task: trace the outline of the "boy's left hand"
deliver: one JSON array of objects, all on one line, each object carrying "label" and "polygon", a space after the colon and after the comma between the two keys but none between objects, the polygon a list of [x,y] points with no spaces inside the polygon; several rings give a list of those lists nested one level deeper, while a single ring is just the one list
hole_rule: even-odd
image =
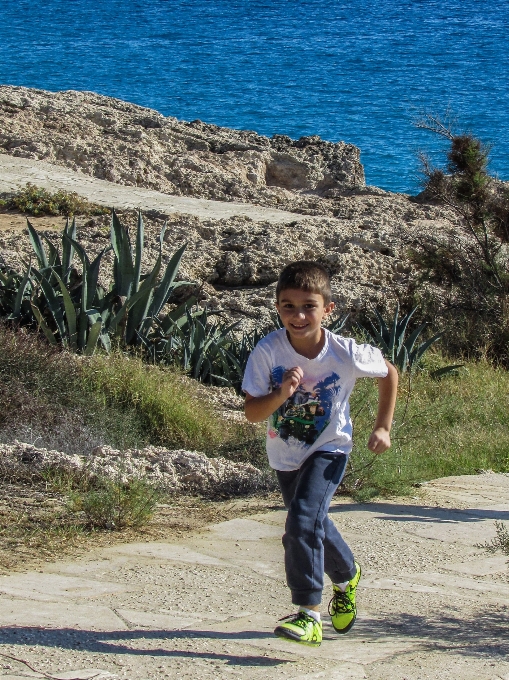
[{"label": "boy's left hand", "polygon": [[373,430],[368,441],[368,448],[373,452],[378,454],[382,453],[391,447],[391,443],[390,434],[388,430],[382,427],[380,427]]}]

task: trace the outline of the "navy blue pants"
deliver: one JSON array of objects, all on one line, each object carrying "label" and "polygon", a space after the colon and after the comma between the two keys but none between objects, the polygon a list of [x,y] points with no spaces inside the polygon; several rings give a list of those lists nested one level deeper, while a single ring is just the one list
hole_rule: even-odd
[{"label": "navy blue pants", "polygon": [[324,585],[324,572],[335,583],[341,583],[352,579],[357,574],[352,552],[327,514],[331,500],[344,474],[348,459],[348,455],[325,452],[316,452],[310,456],[298,470],[286,472],[276,471],[285,506],[288,510],[283,541],[287,582],[292,594],[292,603],[300,606],[320,604]]}]

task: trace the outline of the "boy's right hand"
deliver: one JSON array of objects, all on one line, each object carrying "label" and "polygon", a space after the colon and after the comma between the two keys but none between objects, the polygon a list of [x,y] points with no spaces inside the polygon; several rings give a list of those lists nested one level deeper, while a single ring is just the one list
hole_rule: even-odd
[{"label": "boy's right hand", "polygon": [[295,367],[288,370],[284,373],[281,386],[273,391],[263,396],[255,397],[246,392],[245,409],[245,415],[250,422],[260,422],[266,419],[280,407],[293,395],[303,378],[303,370],[299,367]]},{"label": "boy's right hand", "polygon": [[304,376],[303,371],[299,366],[287,370],[283,375],[283,380],[281,386],[281,395],[285,397],[285,400],[291,397],[295,392]]}]

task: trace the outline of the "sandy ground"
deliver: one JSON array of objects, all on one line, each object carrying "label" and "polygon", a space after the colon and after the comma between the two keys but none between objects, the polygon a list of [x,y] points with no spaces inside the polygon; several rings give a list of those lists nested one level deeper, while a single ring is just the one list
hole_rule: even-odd
[{"label": "sandy ground", "polygon": [[[21,232],[26,230],[27,222],[27,216],[19,213],[10,211],[6,212],[0,212],[0,232]],[[34,217],[30,216],[28,218],[37,231],[54,230],[60,233],[65,225],[66,220],[62,217]]]},{"label": "sandy ground", "polygon": [[[228,520],[166,540],[103,547],[72,561],[48,562],[42,568],[0,576],[0,653],[18,658],[0,657],[0,679],[9,680],[24,678],[96,679],[223,678],[370,680],[509,680],[508,604],[509,582],[505,555],[491,555],[480,545],[495,536],[495,521],[509,520],[509,476],[487,474],[435,480],[418,491],[419,497],[359,505],[340,498],[331,509],[331,515],[350,543],[363,568],[357,623],[347,636],[336,635],[326,615],[322,647],[313,649],[276,639],[272,633],[276,620],[291,611],[283,574],[281,538],[285,514],[282,508]],[[324,611],[331,593],[325,592]]]}]

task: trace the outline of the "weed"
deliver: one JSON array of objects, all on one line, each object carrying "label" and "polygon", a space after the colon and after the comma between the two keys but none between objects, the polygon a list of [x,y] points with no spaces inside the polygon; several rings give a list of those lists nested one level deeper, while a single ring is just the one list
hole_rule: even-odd
[{"label": "weed", "polygon": [[133,479],[125,482],[120,480],[112,480],[104,478],[98,481],[95,487],[83,492],[71,492],[69,499],[69,510],[73,513],[83,513],[86,519],[86,524],[92,528],[121,530],[128,527],[139,528],[148,522],[153,514],[160,495],[157,490],[142,479]]},{"label": "weed", "polygon": [[26,186],[7,199],[0,201],[0,207],[17,210],[23,213],[35,216],[48,215],[61,215],[65,216],[76,215],[101,215],[110,213],[109,209],[90,202],[74,192],[69,192],[62,189],[52,192],[27,182]]},{"label": "weed", "polygon": [[69,494],[77,490],[85,490],[89,487],[90,483],[88,475],[80,470],[68,469],[52,466],[48,466],[43,468],[39,471],[39,475],[47,490],[51,490],[60,494]]},{"label": "weed", "polygon": [[505,555],[509,555],[509,532],[505,524],[500,521],[495,521],[496,537],[491,542],[487,542],[479,547],[483,547],[492,553],[502,551]]}]

